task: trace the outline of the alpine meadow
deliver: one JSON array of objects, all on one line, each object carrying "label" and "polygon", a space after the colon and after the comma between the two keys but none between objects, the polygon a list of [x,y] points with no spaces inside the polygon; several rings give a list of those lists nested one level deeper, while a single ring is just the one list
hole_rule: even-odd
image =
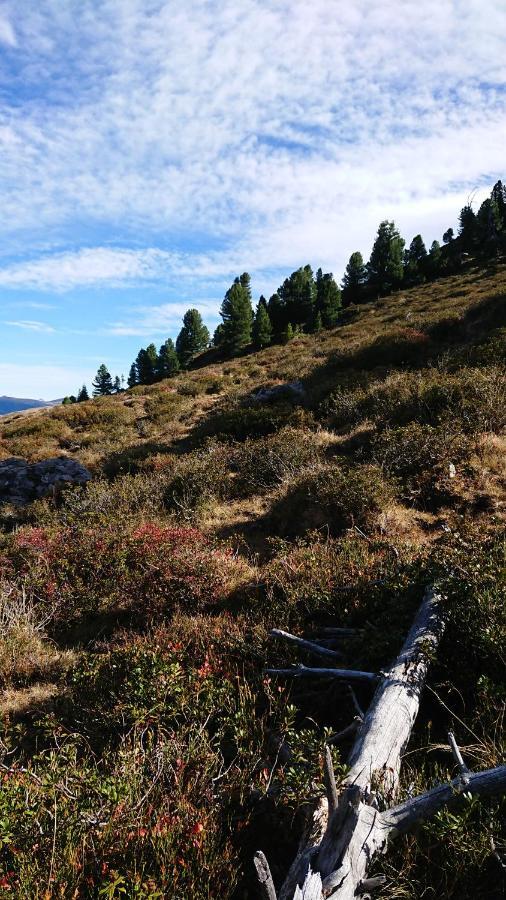
[{"label": "alpine meadow", "polygon": [[374,2],[254,0],[178,4],[172,0],[41,0],[41,10],[8,1],[0,7],[0,121],[2,225],[0,300],[3,336],[0,391],[8,402],[44,395],[0,416],[0,897],[24,900],[430,900],[502,900],[506,889],[506,193],[504,162],[506,74],[498,49],[506,35],[506,16],[495,0],[429,0],[416,11],[401,0]]}]

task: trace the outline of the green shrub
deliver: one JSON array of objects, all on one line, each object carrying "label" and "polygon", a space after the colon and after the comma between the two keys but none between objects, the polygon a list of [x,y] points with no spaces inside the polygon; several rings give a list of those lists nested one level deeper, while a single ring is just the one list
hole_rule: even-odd
[{"label": "green shrub", "polygon": [[379,515],[393,498],[393,487],[381,469],[373,465],[365,465],[352,468],[344,464],[322,468],[313,474],[303,475],[295,484],[290,486],[274,506],[271,512],[273,523],[278,533],[284,535],[297,535],[314,528],[326,528],[333,534],[338,534],[355,525],[368,529],[373,528]]},{"label": "green shrub", "polygon": [[173,421],[181,410],[184,402],[178,393],[160,390],[159,392],[148,397],[145,403],[145,412],[148,419],[157,424],[162,424],[166,422]]},{"label": "green shrub", "polygon": [[197,514],[203,512],[206,507],[218,500],[226,497],[230,488],[230,477],[227,456],[219,445],[209,444],[202,449],[185,455],[177,462],[174,475],[170,479],[166,487],[164,496],[167,509],[176,512],[185,519],[191,519]]},{"label": "green shrub", "polygon": [[230,453],[243,489],[246,493],[264,491],[295,478],[301,470],[317,464],[321,456],[316,440],[315,434],[309,431],[288,426],[271,435],[257,439],[247,439]]},{"label": "green shrub", "polygon": [[411,499],[416,499],[426,505],[438,506],[445,502],[452,503],[458,483],[456,476],[461,477],[467,470],[465,464],[470,455],[473,445],[467,436],[461,432],[452,430],[446,425],[432,426],[415,422],[407,426],[386,430],[378,435],[372,446],[372,454],[374,459],[389,476],[400,478]]},{"label": "green shrub", "polygon": [[237,406],[222,410],[212,414],[202,427],[203,432],[215,436],[219,439],[243,441],[248,438],[253,438],[268,435],[276,432],[285,425],[302,425],[311,423],[311,415],[301,408],[294,408],[292,404],[284,402],[276,404],[253,404],[246,406]]}]

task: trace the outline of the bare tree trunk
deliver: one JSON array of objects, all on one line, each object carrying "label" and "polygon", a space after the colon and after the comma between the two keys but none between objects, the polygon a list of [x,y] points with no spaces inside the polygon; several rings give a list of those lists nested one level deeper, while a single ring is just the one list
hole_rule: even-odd
[{"label": "bare tree trunk", "polygon": [[[350,900],[374,885],[366,880],[367,870],[374,856],[385,849],[388,840],[413,826],[415,822],[432,815],[444,805],[456,802],[464,791],[484,795],[497,794],[506,791],[506,767],[471,775],[460,758],[461,775],[448,785],[441,785],[424,795],[382,812],[378,808],[378,801],[392,803],[398,787],[401,756],[409,740],[417,713],[429,663],[436,649],[443,630],[440,595],[430,588],[425,595],[400,654],[388,671],[380,673],[380,679],[368,711],[358,729],[358,734],[349,757],[350,770],[337,798],[330,754],[326,754],[325,779],[328,797],[318,803],[296,858],[280,891],[279,900],[318,900],[330,896],[336,900]],[[348,678],[363,678],[367,674],[350,672]],[[453,752],[459,754],[452,734],[450,740]],[[278,674],[289,675],[294,670],[278,670]],[[333,677],[346,678],[341,669]],[[304,677],[310,677],[311,670],[304,668]],[[315,673],[320,678],[322,669]]]}]

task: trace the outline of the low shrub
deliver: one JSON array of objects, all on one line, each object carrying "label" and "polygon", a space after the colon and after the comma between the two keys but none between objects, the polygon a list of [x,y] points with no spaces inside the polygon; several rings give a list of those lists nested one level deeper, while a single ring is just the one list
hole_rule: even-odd
[{"label": "low shrub", "polygon": [[23,528],[5,540],[2,567],[5,575],[23,581],[29,597],[35,598],[43,613],[51,612],[52,626],[56,632],[74,626],[77,621],[101,614],[125,614],[144,625],[155,616],[170,615],[178,606],[193,611],[215,606],[224,600],[245,574],[245,564],[235,560],[227,550],[214,548],[201,532],[191,528],[177,528],[146,522],[138,526],[128,525],[123,530],[85,526],[62,528],[56,532],[50,528]]},{"label": "low shrub", "polygon": [[394,493],[392,485],[380,468],[374,465],[351,467],[344,464],[324,467],[312,474],[304,475],[286,489],[271,511],[272,521],[278,533],[287,536],[301,534],[311,529],[326,528],[333,534],[339,534],[354,525],[369,529],[375,526],[379,515],[393,498]]},{"label": "low shrub", "polygon": [[288,426],[271,435],[257,439],[248,439],[231,451],[231,457],[239,479],[245,493],[264,491],[293,479],[299,475],[301,470],[318,464],[321,454],[313,432]]},{"label": "low shrub", "polygon": [[249,438],[253,438],[272,434],[287,425],[298,426],[310,425],[312,421],[311,414],[299,407],[294,407],[291,403],[283,402],[275,404],[255,404],[231,407],[212,414],[200,429],[206,434],[215,436],[221,440],[230,440],[243,441]]},{"label": "low shrub", "polygon": [[404,427],[388,429],[379,434],[372,444],[372,455],[377,464],[390,476],[400,479],[411,500],[415,499],[422,504],[437,508],[444,503],[452,503],[457,495],[456,489],[461,477],[467,470],[466,463],[469,458],[473,445],[469,438],[461,432],[452,430],[446,425],[432,426],[415,422]]},{"label": "low shrub", "polygon": [[206,507],[220,499],[224,499],[230,492],[230,476],[227,455],[219,445],[210,443],[202,449],[185,455],[177,462],[174,475],[170,479],[166,486],[164,496],[167,509],[176,512],[185,519],[191,519],[204,511]]}]

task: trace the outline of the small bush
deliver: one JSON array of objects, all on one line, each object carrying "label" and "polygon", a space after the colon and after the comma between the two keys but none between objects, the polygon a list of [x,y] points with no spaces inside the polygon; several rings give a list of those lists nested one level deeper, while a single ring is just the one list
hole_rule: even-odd
[{"label": "small bush", "polygon": [[226,454],[219,445],[209,444],[205,448],[186,455],[177,463],[175,473],[168,483],[165,490],[165,502],[167,509],[176,512],[185,519],[191,519],[197,514],[203,512],[205,508],[217,500],[225,498],[229,490],[230,477]]},{"label": "small bush", "polygon": [[0,585],[0,683],[4,686],[14,684],[18,686],[26,683],[35,677],[45,674],[57,658],[57,654],[46,638],[44,630],[45,623],[35,605],[27,596],[23,589],[5,582]]},{"label": "small bush", "polygon": [[278,500],[272,511],[272,520],[279,534],[290,536],[303,533],[311,529],[327,527],[332,534],[338,534],[355,524],[366,529],[374,527],[380,514],[393,497],[392,485],[376,465],[365,465],[352,468],[344,464],[322,468],[314,474],[304,475]]},{"label": "small bush", "polygon": [[300,474],[301,470],[317,464],[320,460],[321,454],[316,442],[315,434],[309,431],[287,426],[276,433],[256,440],[248,439],[231,453],[238,477],[246,493],[264,491],[293,479]]},{"label": "small bush", "polygon": [[243,441],[249,438],[253,438],[272,434],[286,425],[298,426],[311,423],[311,415],[301,408],[294,408],[292,404],[284,402],[276,404],[254,404],[246,406],[239,406],[219,411],[211,416],[203,426],[205,433],[214,435],[219,439]]},{"label": "small bush", "polygon": [[[460,432],[450,430],[447,425],[434,426],[416,423],[403,427],[385,430],[373,441],[372,456],[388,475],[400,478],[411,499],[417,499],[424,504],[436,507],[446,502],[452,503],[455,497],[455,492],[458,482],[455,476],[458,472],[460,477],[465,470],[464,463],[468,460],[473,446],[468,437]],[[456,468],[457,472],[453,472],[452,466]]]}]

